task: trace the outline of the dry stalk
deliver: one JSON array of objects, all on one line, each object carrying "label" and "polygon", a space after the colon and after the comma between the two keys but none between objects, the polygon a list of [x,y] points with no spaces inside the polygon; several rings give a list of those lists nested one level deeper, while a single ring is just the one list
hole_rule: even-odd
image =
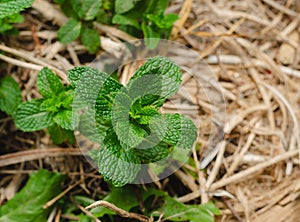
[{"label": "dry stalk", "polygon": [[87,210],[101,206],[102,206],[109,209],[113,211],[122,217],[127,218],[129,218],[137,220],[143,222],[153,222],[153,219],[143,215],[126,211],[118,207],[113,204],[106,201],[100,200],[102,201],[98,201],[90,205],[85,208]]}]

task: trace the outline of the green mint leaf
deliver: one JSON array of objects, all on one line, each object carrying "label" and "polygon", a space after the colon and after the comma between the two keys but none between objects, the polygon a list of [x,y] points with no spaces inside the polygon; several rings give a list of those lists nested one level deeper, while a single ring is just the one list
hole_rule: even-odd
[{"label": "green mint leaf", "polygon": [[167,157],[170,153],[169,146],[167,143],[163,142],[158,143],[158,138],[154,136],[149,136],[143,140],[141,144],[139,144],[138,148],[135,149],[135,151],[141,160],[144,164],[157,162]]},{"label": "green mint leaf", "polygon": [[2,19],[8,16],[18,13],[27,8],[31,6],[33,2],[33,0],[6,0],[0,2],[0,19]]},{"label": "green mint leaf", "polygon": [[[139,83],[134,83],[137,78],[141,78],[140,82],[142,82],[143,78],[149,78],[149,82],[152,77],[153,79],[152,81],[160,85],[156,86],[149,86],[153,93],[155,93],[154,89],[155,90],[159,92],[159,96],[163,99],[169,98],[175,94],[178,90],[181,83],[181,77],[182,75],[179,66],[178,66],[170,60],[166,58],[162,57],[153,57],[155,58],[148,59],[146,63],[138,69],[138,70],[130,80],[128,84],[129,89],[133,84],[139,85]],[[140,92],[143,89],[139,89]],[[143,94],[149,94],[148,92]]]},{"label": "green mint leaf", "polygon": [[70,83],[71,87],[75,88],[75,99],[74,103],[82,103],[94,109],[95,105],[95,102],[98,96],[99,92],[103,87],[104,82],[109,78],[109,75],[105,73],[99,72],[97,69],[89,67],[81,66],[83,67],[76,67],[70,70],[68,70],[68,79]]},{"label": "green mint leaf", "polygon": [[43,99],[43,101],[40,106],[40,111],[43,111],[55,113],[59,111],[62,104],[62,101],[57,97],[49,97],[51,98],[47,98]]},{"label": "green mint leaf", "polygon": [[146,134],[146,132],[140,127],[138,127],[130,122],[129,114],[131,106],[132,106],[133,102],[129,95],[124,92],[119,92],[116,96],[113,104],[112,111],[112,120],[114,127],[114,129],[117,135],[119,140],[127,146],[131,148],[136,147],[143,139]]},{"label": "green mint leaf", "polygon": [[109,76],[108,74],[101,72],[94,68],[88,67],[78,67],[68,71],[68,78],[72,86],[75,87],[75,103],[77,103],[88,106],[90,109],[95,110],[96,118],[99,122],[106,121],[111,122],[111,108],[115,97],[117,92],[124,86],[117,81]]},{"label": "green mint leaf", "polygon": [[77,13],[79,17],[86,21],[93,20],[96,16],[98,12],[100,9],[102,2],[102,0],[74,0],[72,4],[74,9]]},{"label": "green mint leaf", "polygon": [[[131,109],[134,112],[139,111],[142,107],[147,106],[152,106],[156,108],[159,108],[164,102],[167,97],[169,92],[163,91],[163,84],[161,76],[157,75],[156,73],[152,74],[148,73],[150,74],[139,76],[133,79],[127,86],[127,93],[134,102]],[[147,83],[145,86],[145,82]]]},{"label": "green mint leaf", "polygon": [[0,19],[0,33],[6,34],[7,32],[13,29],[15,28],[10,24],[5,21],[1,21]]},{"label": "green mint leaf", "polygon": [[212,202],[208,202],[208,203],[200,205],[187,205],[182,203],[178,201],[174,198],[169,196],[165,196],[165,201],[164,206],[158,211],[163,213],[165,218],[168,218],[168,220],[173,221],[181,221],[200,222],[198,221],[207,222],[214,222],[214,215],[219,215],[220,213],[218,208],[216,208]]},{"label": "green mint leaf", "polygon": [[141,0],[116,0],[115,3],[115,10],[116,14],[121,14],[127,12],[132,9],[134,8],[134,6]]},{"label": "green mint leaf", "polygon": [[87,28],[86,26],[82,26],[81,33],[81,40],[82,42],[90,53],[95,53],[99,50],[100,44],[100,40],[99,33],[94,29]]},{"label": "green mint leaf", "polygon": [[144,22],[143,22],[141,27],[144,35],[145,41],[145,43],[148,49],[155,49],[157,46],[160,40],[160,34],[159,32],[155,30],[153,26],[150,26]]},{"label": "green mint leaf", "polygon": [[125,15],[119,14],[115,14],[112,20],[113,25],[114,24],[125,25],[129,25],[134,27],[139,30],[140,29],[141,29],[140,25],[136,17],[134,17],[129,15],[123,14]]},{"label": "green mint leaf", "polygon": [[20,23],[24,21],[24,17],[18,13],[16,14],[14,14],[9,16],[4,19],[6,22],[13,23]]},{"label": "green mint leaf", "polygon": [[[72,87],[77,88],[82,88],[80,89],[93,87],[93,90],[95,90],[99,88],[100,87],[95,85],[102,85],[104,82],[109,76],[108,74],[100,72],[96,69],[91,67],[83,66],[79,67],[76,67],[72,69],[67,71],[68,79]],[[94,84],[91,83],[94,82]]]},{"label": "green mint leaf", "polygon": [[82,25],[80,21],[73,19],[71,19],[63,26],[59,29],[57,33],[58,39],[59,39],[61,43],[66,44],[71,42],[75,40],[80,35],[81,27]]},{"label": "green mint leaf", "polygon": [[60,4],[60,7],[63,13],[68,17],[73,18],[79,20],[78,12],[74,10],[73,6],[72,1],[66,0],[62,0],[64,1],[54,1],[58,4]]},{"label": "green mint leaf", "polygon": [[58,125],[64,129],[69,130],[74,130],[77,120],[74,118],[76,118],[72,110],[62,110],[55,115],[53,119]]},{"label": "green mint leaf", "polygon": [[165,15],[161,14],[147,14],[146,16],[149,20],[150,21],[154,23],[158,28],[163,29],[170,29],[173,25],[174,22],[179,18],[178,15],[174,14],[169,14]]},{"label": "green mint leaf", "polygon": [[109,16],[107,16],[107,11],[103,8],[101,8],[98,12],[96,18],[96,22],[104,24],[111,25],[111,17]]},{"label": "green mint leaf", "polygon": [[45,111],[55,113],[59,112],[63,110],[68,110],[72,109],[72,105],[74,94],[73,90],[69,90],[67,91],[62,91],[58,96],[54,95],[52,97],[44,98],[42,104],[41,102],[40,109],[41,111]]},{"label": "green mint leaf", "polygon": [[46,67],[45,67],[38,73],[37,84],[38,88],[40,93],[43,97],[48,98],[54,97],[61,93],[63,90],[64,92],[64,87],[59,78],[52,70]]},{"label": "green mint leaf", "polygon": [[56,144],[60,144],[66,141],[67,141],[71,144],[74,144],[75,140],[74,132],[70,130],[63,129],[63,128],[56,124],[52,124],[54,125],[48,127],[48,131],[50,135],[52,141]]},{"label": "green mint leaf", "polygon": [[94,110],[88,109],[90,110],[86,110],[80,117],[80,119],[78,129],[81,134],[93,142],[100,143],[98,144],[102,143],[106,135],[106,132],[109,127],[112,127],[107,125],[99,123],[98,121],[95,121],[95,110]]},{"label": "green mint leaf", "polygon": [[157,115],[152,118],[149,125],[151,130],[156,134],[157,134],[160,139],[176,147],[187,149],[192,149],[193,144],[197,137],[197,129],[193,122],[188,118],[183,115],[179,114],[166,114],[159,116]]},{"label": "green mint leaf", "polygon": [[104,82],[103,86],[99,92],[99,94],[97,98],[95,107],[96,111],[96,118],[101,120],[105,120],[110,122],[112,118],[112,108],[114,100],[121,88],[124,86],[114,79],[110,77]]},{"label": "green mint leaf", "polygon": [[50,126],[53,124],[53,114],[49,112],[43,111],[40,110],[40,105],[42,104],[43,100],[44,99],[35,99],[20,104],[17,109],[14,118],[15,123],[17,127],[18,128],[26,132],[29,132],[41,130]]},{"label": "green mint leaf", "polygon": [[150,0],[147,6],[147,8],[145,12],[145,14],[160,14],[164,13],[165,9],[166,10],[169,0]]},{"label": "green mint leaf", "polygon": [[158,113],[157,108],[150,106],[146,106],[142,107],[139,111],[137,111],[135,115],[137,116],[139,124],[148,124],[152,118],[153,116],[158,115],[159,115],[159,111]]},{"label": "green mint leaf", "polygon": [[4,111],[5,112],[9,115],[13,115],[16,109],[21,102],[22,100],[21,95],[21,91],[18,84],[12,77],[8,76],[1,79],[0,84],[0,110]]},{"label": "green mint leaf", "polygon": [[50,200],[58,195],[61,191],[61,184],[65,177],[63,175],[56,173],[52,173],[45,170],[40,170],[35,174],[31,174],[29,179],[25,186],[10,200],[4,205],[0,207],[0,222],[27,221],[47,221],[48,216],[52,209],[53,209],[54,205],[46,209],[43,209],[43,206]]},{"label": "green mint leaf", "polygon": [[115,187],[119,187],[123,186],[128,183],[132,182],[135,178],[140,169],[140,160],[136,154],[133,149],[123,149],[117,136],[111,128],[107,133],[107,135],[104,141],[104,144],[101,145],[96,161],[98,166],[99,172],[103,175],[105,179],[111,181]]}]

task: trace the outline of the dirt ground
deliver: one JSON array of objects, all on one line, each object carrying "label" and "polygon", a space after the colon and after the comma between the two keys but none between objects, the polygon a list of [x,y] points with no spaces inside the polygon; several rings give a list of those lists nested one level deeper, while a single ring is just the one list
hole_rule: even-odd
[{"label": "dirt ground", "polygon": [[[221,215],[215,221],[288,222],[300,221],[300,131],[299,123],[300,115],[300,43],[300,0],[247,0],[243,1],[207,0],[172,0],[167,12],[178,13],[180,18],[175,24],[172,31],[171,40],[182,44],[197,52],[199,61],[209,67],[218,84],[215,91],[223,96],[224,113],[222,113],[223,123],[212,123],[213,110],[219,105],[213,104],[198,84],[186,78],[185,85],[192,95],[194,106],[185,108],[192,111],[196,105],[199,131],[198,141],[201,146],[199,152],[193,151],[194,164],[186,164],[175,174],[187,191],[179,195],[178,199],[185,203],[203,203],[212,198],[221,211]],[[5,36],[1,38],[0,50],[6,54],[0,57],[4,62],[1,67],[1,72],[10,73],[21,86],[23,99],[40,97],[35,85],[37,70],[44,66],[52,67],[60,76],[64,76],[64,71],[76,66],[88,64],[94,59],[77,40],[66,47],[56,40],[56,31],[66,22],[66,17],[52,4],[45,6],[47,1],[37,0],[31,9],[26,11],[24,23],[17,25],[20,30],[20,35],[13,37]],[[74,176],[74,181],[85,172],[88,176],[85,184],[78,185],[76,189],[92,189],[94,182],[101,176],[94,170],[85,166],[85,160],[78,149],[53,145],[45,132],[26,133],[16,130],[10,117],[0,116],[0,146],[4,148],[0,150],[0,183],[2,200],[14,195],[24,180],[24,176],[44,166],[52,170],[67,172]],[[113,44],[134,39],[116,28],[98,24],[97,28],[102,37],[101,41],[109,44],[103,45],[99,55]],[[200,160],[209,163],[205,171],[200,171]],[[124,81],[129,78],[125,70],[119,77]],[[218,153],[214,159],[209,161],[213,153],[217,149]],[[173,107],[166,105],[164,111],[169,112]],[[47,152],[47,148],[56,148],[55,152]],[[191,176],[189,172],[197,173],[197,178]],[[161,181],[155,184],[159,187],[165,182]],[[187,55],[181,55],[182,60]]]}]

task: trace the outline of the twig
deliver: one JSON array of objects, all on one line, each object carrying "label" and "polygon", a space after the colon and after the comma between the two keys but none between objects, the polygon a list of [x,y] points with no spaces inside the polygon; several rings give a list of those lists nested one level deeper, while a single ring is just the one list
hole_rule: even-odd
[{"label": "twig", "polygon": [[240,113],[233,116],[232,117],[229,121],[225,123],[224,130],[225,133],[231,133],[231,131],[249,115],[254,112],[265,111],[269,110],[268,109],[268,106],[264,105],[258,105],[251,107],[248,109],[241,112]]},{"label": "twig", "polygon": [[74,201],[75,206],[77,207],[83,212],[90,217],[96,222],[100,222],[102,221],[97,218],[89,211],[82,206],[76,202]]},{"label": "twig", "polygon": [[102,201],[98,201],[86,207],[85,209],[90,209],[95,208],[101,206],[102,206],[109,209],[113,211],[122,217],[126,218],[130,218],[138,220],[142,222],[153,222],[153,219],[143,215],[126,211],[120,208],[119,208],[113,204],[106,201],[100,200]]},{"label": "twig", "polygon": [[72,60],[74,65],[77,66],[81,66],[80,60],[79,59],[74,49],[71,45],[68,45],[67,48],[68,51]]},{"label": "twig", "polygon": [[179,13],[179,20],[175,22],[175,23],[171,32],[171,39],[172,39],[176,38],[181,27],[183,26],[187,19],[189,15],[192,8],[192,6],[193,0],[188,0],[184,1],[184,2],[180,12]]},{"label": "twig", "polygon": [[137,47],[139,44],[139,39],[128,34],[114,27],[109,26],[95,22],[94,23],[95,28],[110,35],[112,35],[116,37],[125,41],[129,41],[134,43]]},{"label": "twig", "polygon": [[43,0],[35,0],[32,6],[34,9],[38,11],[48,20],[54,21],[56,23],[60,26],[64,25],[67,21],[68,19],[61,11],[57,9],[51,4],[47,1]]},{"label": "twig", "polygon": [[46,203],[43,207],[43,209],[46,209],[51,206],[62,197],[71,190],[81,183],[82,183],[81,179],[80,181],[78,181],[72,185],[71,185],[66,189],[55,197]]},{"label": "twig", "polygon": [[17,56],[25,59],[29,61],[37,64],[42,66],[46,66],[50,68],[56,72],[58,76],[64,80],[65,82],[69,82],[68,81],[66,74],[62,71],[51,65],[39,59],[32,56],[27,52],[23,52],[19,50],[14,49],[6,46],[2,44],[0,44],[0,50]]},{"label": "twig", "polygon": [[224,204],[227,206],[232,213],[234,217],[237,217],[235,218],[239,221],[237,222],[243,222],[242,218],[240,217],[234,208],[231,204],[230,202],[225,199],[223,199]]},{"label": "twig", "polygon": [[187,187],[192,191],[194,191],[198,189],[199,188],[197,184],[195,183],[194,179],[191,175],[180,170],[176,170],[178,171],[175,171],[175,174],[178,179]]},{"label": "twig", "polygon": [[78,156],[82,155],[85,151],[78,148],[51,148],[47,149],[40,149],[23,151],[1,155],[0,158],[0,167],[8,166],[9,165],[21,163],[26,161],[30,161],[44,158],[49,157],[68,156],[66,155],[74,156]]},{"label": "twig", "polygon": [[[220,62],[225,64],[229,64],[234,65],[241,64],[243,63],[242,59],[238,56],[234,55],[227,55],[223,54],[225,55],[209,55],[207,59],[204,61],[207,62],[209,64],[217,64]],[[293,69],[289,67],[283,66],[278,66],[281,71],[286,74],[295,77],[300,78],[300,71]],[[268,68],[268,66],[263,62],[257,59],[252,59],[251,62],[254,66],[256,66],[264,68]]]},{"label": "twig", "polygon": [[[200,57],[198,58],[202,59],[212,53],[223,41],[226,37],[227,36],[222,36],[210,46],[205,49],[200,53]],[[245,18],[243,17],[235,23],[226,33],[227,35],[231,35],[241,24],[245,22]],[[199,59],[195,60],[198,62],[199,62]]]},{"label": "twig", "polygon": [[239,11],[235,11],[224,9],[225,8],[220,9],[213,4],[211,0],[205,0],[205,2],[210,8],[213,12],[222,18],[230,19],[234,19],[243,17],[249,20],[265,26],[270,26],[271,24],[269,21],[255,15],[249,14],[245,12]]},{"label": "twig", "polygon": [[224,139],[223,141],[219,142],[217,146],[218,146],[218,154],[213,168],[212,171],[209,176],[206,183],[206,186],[209,190],[209,188],[217,176],[219,172],[219,170],[221,166],[223,161],[222,161],[224,157],[225,150],[227,143]]},{"label": "twig", "polygon": [[209,199],[207,192],[206,181],[204,174],[201,170],[200,167],[200,163],[197,154],[196,149],[194,144],[192,151],[194,160],[196,167],[198,178],[199,186],[198,190],[199,188],[201,195],[201,203],[206,203],[210,200]]},{"label": "twig", "polygon": [[288,15],[296,17],[299,15],[298,13],[287,8],[272,0],[263,0],[263,1],[271,6],[276,9]]},{"label": "twig", "polygon": [[[277,163],[288,159],[298,154],[298,150],[293,150],[285,153],[281,154],[262,163],[256,165],[252,167],[233,175],[233,176],[226,178],[212,184],[210,188],[212,190],[210,191],[215,190],[230,184],[232,183],[236,183],[240,181],[245,180],[251,175],[265,168]],[[183,202],[187,202],[196,198],[200,196],[201,195],[199,190],[198,190],[177,198],[178,201]]]},{"label": "twig", "polygon": [[30,63],[25,62],[11,58],[12,57],[8,57],[4,55],[0,54],[0,59],[11,64],[21,67],[30,69],[39,71],[44,67],[42,66]]},{"label": "twig", "polygon": [[235,174],[232,176],[225,179],[223,179],[211,185],[211,190],[214,190],[222,187],[232,183],[236,183],[247,178],[258,171],[262,170],[265,168],[277,163],[288,159],[298,154],[298,150],[293,150],[282,154],[278,155],[275,157],[270,159],[265,162],[258,164],[245,170]]},{"label": "twig", "polygon": [[[244,146],[239,153],[234,159],[226,175],[227,176],[231,175],[236,169],[238,166],[243,157],[249,149],[254,139],[256,134],[253,132],[251,132],[247,139],[247,140]],[[255,125],[255,127],[257,127],[259,126],[261,122],[257,122]],[[253,120],[255,121],[258,119]]]},{"label": "twig", "polygon": [[[299,136],[300,136],[299,132],[300,126],[299,128],[299,123],[296,116],[295,112],[287,100],[278,90],[271,86],[263,82],[261,82],[262,85],[268,89],[283,102],[290,114],[292,118],[294,124],[293,135],[292,139],[291,140],[290,150],[295,148],[294,143],[297,142],[297,146],[299,153],[299,159],[300,157],[300,140]],[[287,175],[290,175],[292,170],[291,166],[292,162],[289,162],[289,164],[288,168],[290,169],[287,173]]]}]

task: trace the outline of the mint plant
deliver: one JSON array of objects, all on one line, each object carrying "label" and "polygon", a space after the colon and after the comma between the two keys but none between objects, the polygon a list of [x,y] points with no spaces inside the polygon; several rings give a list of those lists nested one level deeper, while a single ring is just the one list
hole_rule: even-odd
[{"label": "mint plant", "polygon": [[47,128],[54,143],[61,143],[66,140],[74,142],[74,130],[78,130],[82,134],[91,140],[100,144],[99,149],[91,151],[91,155],[97,164],[99,171],[106,180],[110,181],[116,186],[122,186],[133,181],[141,169],[141,164],[148,164],[170,157],[174,149],[181,149],[190,150],[197,136],[197,128],[190,119],[181,114],[160,114],[159,109],[167,99],[173,96],[178,90],[181,83],[181,72],[179,67],[167,58],[155,57],[150,59],[143,65],[137,71],[125,87],[108,74],[91,67],[76,67],[68,71],[69,86],[64,86],[56,75],[47,66],[38,73],[37,84],[40,94],[44,97],[24,102],[19,105],[14,116],[16,126],[26,132],[38,131]]},{"label": "mint plant", "polygon": [[130,34],[139,38],[146,38],[145,42],[148,48],[155,48],[161,38],[168,39],[173,24],[179,17],[175,14],[164,14],[166,8],[168,4],[168,0],[147,0],[143,1],[139,0],[97,0],[93,1],[75,0],[55,0],[61,7],[62,11],[71,19],[63,26],[58,30],[58,38],[64,45],[71,42],[79,37],[90,53],[96,53],[100,45],[99,33],[94,29],[93,22],[95,21],[111,25],[115,24],[119,25],[119,28]]},{"label": "mint plant", "polygon": [[174,149],[180,148],[185,149],[191,149],[197,136],[197,129],[192,121],[183,115],[179,114],[161,114],[158,110],[162,106],[166,99],[172,96],[178,91],[181,81],[181,72],[179,67],[167,58],[159,57],[155,57],[148,60],[134,75],[125,87],[107,74],[90,67],[76,67],[68,72],[68,78],[71,85],[75,90],[73,107],[77,107],[81,114],[78,129],[81,133],[91,140],[100,144],[100,149],[92,151],[91,155],[97,164],[100,172],[106,180],[110,181],[116,186],[122,186],[133,181],[137,175],[141,168],[141,164],[153,163],[168,157]]},{"label": "mint plant", "polygon": [[71,0],[73,1],[67,0],[55,0],[56,3],[60,4],[62,10],[67,16],[71,18],[67,23],[58,30],[58,37],[60,41],[64,44],[70,43],[76,39],[80,36],[82,42],[90,53],[96,53],[100,46],[100,38],[98,32],[94,29],[93,25],[93,21],[96,17],[99,12],[102,1],[100,0]]},{"label": "mint plant", "polygon": [[17,30],[13,27],[12,23],[20,23],[24,21],[23,16],[20,15],[20,12],[27,8],[31,6],[33,2],[33,0],[0,0],[0,34],[6,34],[15,33]]},{"label": "mint plant", "polygon": [[29,132],[41,130],[47,128],[54,143],[59,144],[66,140],[72,143],[74,142],[74,135],[73,131],[75,122],[73,118],[73,114],[71,105],[73,100],[73,90],[68,86],[64,86],[60,81],[60,80],[49,68],[45,67],[38,73],[37,84],[39,91],[43,98],[35,99],[21,103],[18,107],[14,116],[14,120],[17,127],[25,132]]},{"label": "mint plant", "polygon": [[17,108],[20,103],[22,102],[21,93],[18,83],[10,76],[6,76],[0,80],[0,110],[6,112],[6,114],[10,115],[14,115]]},{"label": "mint plant", "polygon": [[151,49],[155,48],[160,38],[161,39],[168,39],[172,27],[174,22],[178,19],[178,15],[174,14],[169,14],[165,15],[164,13],[167,7],[169,0],[148,0],[144,1],[136,0],[132,0],[128,1],[124,0],[115,0],[115,14],[112,19],[112,23],[121,25],[121,29],[132,34],[136,36],[136,31],[142,31],[144,36],[147,47]]}]

